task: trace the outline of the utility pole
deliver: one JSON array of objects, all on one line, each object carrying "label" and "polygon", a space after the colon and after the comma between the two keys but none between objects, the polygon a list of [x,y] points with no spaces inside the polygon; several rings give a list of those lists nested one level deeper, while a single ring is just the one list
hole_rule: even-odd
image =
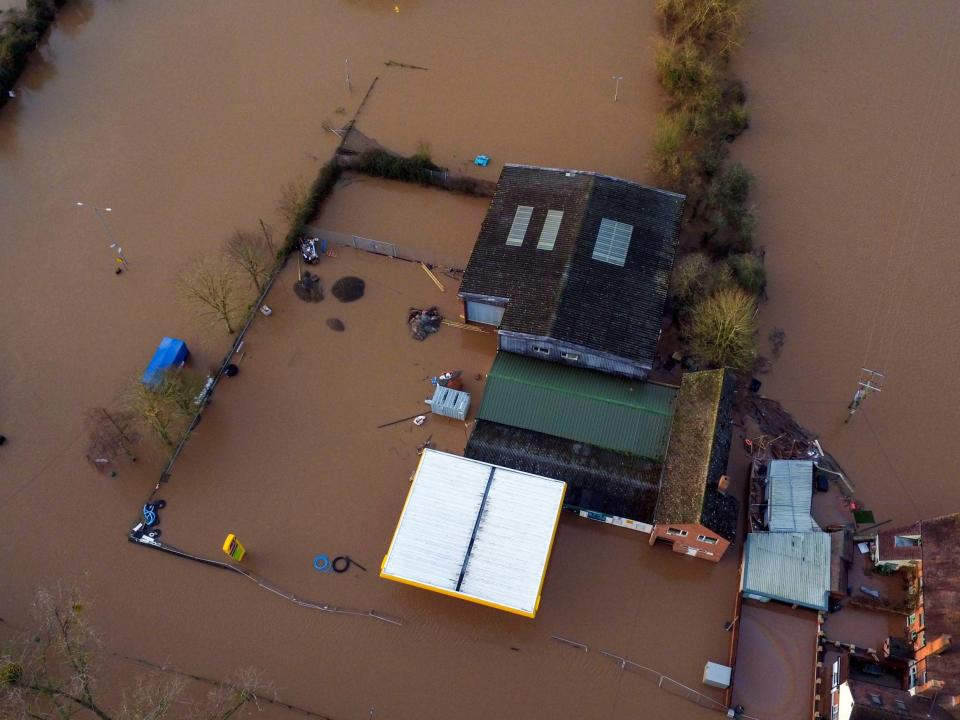
[{"label": "utility pole", "polygon": [[620,84],[623,79],[623,76],[615,75],[611,77],[614,79],[616,83],[615,87],[614,102],[618,102],[619,90]]},{"label": "utility pole", "polygon": [[865,368],[861,368],[856,390],[852,401],[848,407],[848,415],[845,422],[849,422],[852,417],[859,409],[863,401],[872,393],[877,392],[881,392],[883,383],[885,377],[883,373]]}]

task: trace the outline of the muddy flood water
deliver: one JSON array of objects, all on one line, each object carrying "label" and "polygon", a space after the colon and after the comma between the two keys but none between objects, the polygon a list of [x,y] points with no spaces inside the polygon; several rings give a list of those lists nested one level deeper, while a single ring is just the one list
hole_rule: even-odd
[{"label": "muddy flood water", "polygon": [[[230,340],[192,317],[176,298],[174,277],[193,256],[214,254],[234,228],[255,228],[259,218],[284,232],[275,206],[284,182],[312,178],[338,140],[323,128],[349,119],[375,76],[379,81],[358,122],[361,130],[390,148],[410,153],[426,142],[437,163],[493,180],[504,161],[588,169],[642,181],[658,99],[651,69],[656,31],[651,5],[641,3],[284,2],[127,3],[70,1],[0,118],[0,432],[10,438],[0,454],[0,633],[23,628],[34,589],[61,580],[82,585],[107,648],[213,678],[227,678],[239,667],[258,666],[282,699],[336,718],[515,717],[717,717],[598,654],[604,648],[697,687],[704,660],[726,659],[740,544],[716,566],[645,545],[646,536],[564,516],[538,617],[529,621],[379,580],[375,572],[395,523],[423,430],[443,448],[459,452],[467,435],[457,425],[370,429],[422,405],[425,376],[455,363],[481,375],[492,354],[492,339],[446,328],[422,345],[407,338],[402,318],[408,306],[438,303],[453,315],[453,280],[442,295],[416,266],[344,250],[320,272],[328,284],[343,271],[367,278],[369,295],[354,305],[303,305],[289,292],[296,266],[287,266],[268,302],[277,312],[256,323],[239,377],[224,384],[169,485],[164,540],[213,557],[225,531],[247,532],[256,570],[298,596],[400,616],[403,626],[315,613],[265,592],[243,578],[129,544],[124,537],[160,471],[161,457],[148,455],[113,479],[95,473],[84,459],[83,409],[117,404],[164,334],[186,338],[199,370],[219,361]],[[798,4],[781,2],[758,7],[739,63],[749,86],[753,122],[736,151],[758,176],[757,202],[771,285],[763,323],[785,327],[788,345],[763,387],[820,433],[882,518],[910,519],[960,507],[945,461],[959,382],[946,368],[956,337],[953,283],[957,148],[947,135],[956,107],[956,19],[947,4]],[[466,258],[485,211],[485,201],[348,177],[315,223],[323,228]],[[889,360],[887,385],[847,427],[841,423],[877,306],[880,318],[866,363]],[[318,576],[308,561],[322,551],[351,553],[370,570],[341,577]],[[130,269],[115,277],[109,233],[122,244]],[[586,654],[550,639],[555,633],[591,645]],[[90,206],[110,207],[108,235]],[[477,152],[494,158],[486,170],[468,164]],[[323,322],[335,314],[347,327],[336,335]],[[615,104],[612,74],[625,77]],[[263,717],[290,717],[267,705]],[[130,684],[138,666],[118,672]]]},{"label": "muddy flood water", "polygon": [[[776,325],[786,330],[786,343],[772,373],[764,378],[763,393],[782,400],[801,422],[814,430],[853,478],[858,493],[881,521],[907,522],[960,510],[960,493],[952,451],[959,415],[960,378],[951,367],[960,342],[960,296],[955,271],[959,257],[960,147],[953,132],[960,107],[960,49],[954,39],[960,31],[960,15],[954,2],[891,2],[757,2],[748,37],[736,64],[748,88],[753,126],[736,142],[734,154],[755,173],[759,243],[766,246],[770,301],[761,310],[763,337]],[[844,423],[862,366],[887,373],[881,394],[869,397],[849,424]]]}]

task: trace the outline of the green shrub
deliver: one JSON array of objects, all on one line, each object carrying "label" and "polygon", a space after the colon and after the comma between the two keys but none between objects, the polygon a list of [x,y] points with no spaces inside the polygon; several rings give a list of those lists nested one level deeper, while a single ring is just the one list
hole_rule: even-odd
[{"label": "green shrub", "polygon": [[738,285],[746,291],[754,295],[759,295],[764,289],[766,282],[765,271],[762,261],[754,254],[745,253],[732,255],[727,258],[726,262],[732,272],[733,277]]},{"label": "green shrub", "polygon": [[705,87],[714,86],[717,81],[717,74],[714,65],[705,58],[702,51],[690,42],[680,43],[668,42],[662,46],[656,60],[657,76],[662,88],[677,102],[685,106],[694,97],[703,91]]},{"label": "green shrub", "polygon": [[713,262],[707,254],[700,252],[694,252],[680,258],[675,265],[671,285],[671,293],[682,314],[706,298],[724,289],[734,288],[737,284],[733,268],[725,262]]},{"label": "green shrub", "polygon": [[752,175],[738,162],[726,168],[715,177],[708,188],[707,201],[711,209],[723,211],[745,207],[753,181]]},{"label": "green shrub", "polygon": [[304,226],[318,214],[320,208],[333,189],[341,174],[341,170],[335,158],[324,164],[311,186],[305,193],[299,193],[296,184],[286,186],[293,189],[284,191],[284,197],[281,201],[281,212],[286,215],[291,224],[284,243],[284,247],[279,251],[278,258],[284,257],[296,248]]},{"label": "green shrub", "polygon": [[726,116],[726,134],[728,140],[738,136],[749,127],[750,120],[748,110],[741,104],[734,104],[728,108]]},{"label": "green shrub", "polygon": [[430,184],[431,172],[438,172],[443,170],[431,161],[428,149],[422,145],[416,154],[408,157],[399,156],[381,149],[369,149],[360,156],[360,163],[357,169],[366,174],[383,178],[425,184]]},{"label": "green shrub", "polygon": [[742,37],[744,11],[747,4],[746,0],[658,0],[656,5],[665,37],[678,41],[690,41],[725,58],[740,44]]},{"label": "green shrub", "polygon": [[694,181],[698,170],[695,152],[696,139],[691,136],[690,129],[691,118],[688,113],[681,111],[672,111],[659,114],[655,131],[652,165],[660,183],[674,190],[686,192]]},{"label": "green shrub", "polygon": [[697,304],[691,311],[683,332],[690,354],[702,365],[714,367],[730,367],[737,370],[750,370],[756,361],[754,338],[757,329],[756,318],[756,304],[753,297],[738,287],[721,290]]}]

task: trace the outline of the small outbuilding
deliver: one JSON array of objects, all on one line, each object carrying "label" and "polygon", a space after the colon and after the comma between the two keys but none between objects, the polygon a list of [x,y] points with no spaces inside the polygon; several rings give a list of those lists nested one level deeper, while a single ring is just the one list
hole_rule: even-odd
[{"label": "small outbuilding", "polygon": [[565,483],[426,448],[421,456],[397,527],[381,568],[380,577],[532,618],[536,615],[566,488]]}]

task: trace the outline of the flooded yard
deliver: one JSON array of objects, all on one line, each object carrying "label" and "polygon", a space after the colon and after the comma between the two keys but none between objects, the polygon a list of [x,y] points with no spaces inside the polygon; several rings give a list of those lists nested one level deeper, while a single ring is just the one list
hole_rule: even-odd
[{"label": "flooded yard", "polygon": [[[221,385],[199,431],[179,461],[170,484],[163,487],[162,541],[196,554],[218,558],[225,533],[234,531],[251,553],[243,566],[285,591],[305,599],[400,619],[399,627],[367,618],[330,615],[295,607],[305,625],[321,633],[315,645],[305,636],[287,646],[292,658],[310,653],[339,692],[323,702],[333,717],[350,716],[367,701],[391,717],[511,715],[520,704],[533,716],[571,713],[585,718],[625,714],[627,709],[698,716],[694,704],[656,687],[657,676],[628,672],[614,689],[619,664],[599,654],[601,649],[649,667],[715,699],[721,695],[698,682],[707,659],[726,664],[729,640],[723,624],[730,619],[737,580],[737,555],[731,552],[717,566],[647,545],[648,536],[563,514],[536,620],[529,620],[380,579],[377,573],[395,527],[418,459],[416,448],[429,439],[440,450],[461,454],[470,425],[433,414],[419,428],[409,420],[379,430],[376,426],[421,412],[431,391],[428,376],[449,368],[464,369],[464,389],[472,393],[474,411],[482,400],[483,378],[495,353],[495,337],[445,327],[422,343],[412,340],[404,323],[406,307],[437,303],[446,314],[457,312],[454,291],[441,294],[417,265],[344,248],[316,268],[327,284],[344,273],[364,277],[369,291],[363,298],[346,306],[329,297],[317,305],[300,303],[287,288],[296,277],[295,265],[288,266],[271,295],[272,317],[258,320],[246,343],[240,374]],[[219,588],[232,614],[273,613],[290,604],[242,578],[206,568],[203,582]],[[349,556],[365,567],[338,574],[317,572],[312,562],[319,553]],[[188,562],[142,549],[143,560],[175,570]],[[335,334],[324,325],[328,316],[342,317],[347,330]],[[456,687],[456,692],[430,698],[429,687]],[[551,638],[556,635],[590,647],[588,653]],[[270,667],[286,667],[282,657],[269,656]]]},{"label": "flooded yard", "polygon": [[733,703],[743,705],[746,714],[754,717],[787,720],[806,720],[811,717],[812,710],[817,641],[816,612],[804,609],[792,609],[775,601],[763,604],[746,600],[741,609],[739,646],[733,684]]}]

